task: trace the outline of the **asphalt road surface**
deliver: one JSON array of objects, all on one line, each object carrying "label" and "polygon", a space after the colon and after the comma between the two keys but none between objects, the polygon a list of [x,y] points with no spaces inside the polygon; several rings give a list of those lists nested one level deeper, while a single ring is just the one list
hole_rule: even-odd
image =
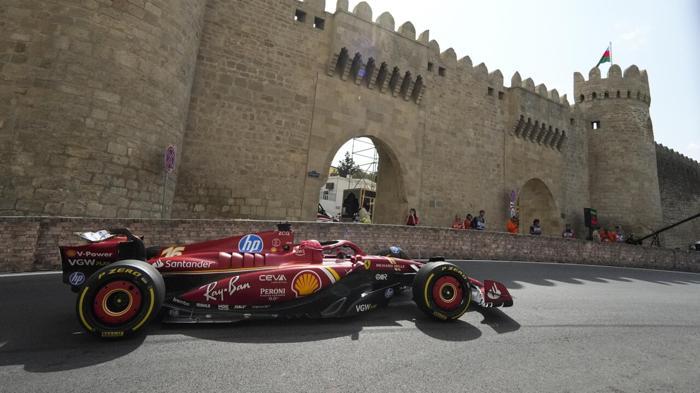
[{"label": "asphalt road surface", "polygon": [[476,278],[494,278],[507,284],[515,298],[514,308],[471,311],[454,323],[442,323],[425,318],[410,300],[410,294],[397,298],[392,306],[352,319],[248,322],[229,325],[151,325],[143,336],[128,340],[104,342],[82,333],[74,313],[75,295],[61,283],[57,274],[0,278],[0,392],[434,392],[700,392],[700,274],[588,266],[524,263],[463,261],[457,263]]}]

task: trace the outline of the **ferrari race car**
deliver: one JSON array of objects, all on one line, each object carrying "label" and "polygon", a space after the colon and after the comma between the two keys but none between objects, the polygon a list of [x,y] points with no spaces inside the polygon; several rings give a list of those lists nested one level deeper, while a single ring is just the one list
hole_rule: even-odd
[{"label": "ferrari race car", "polygon": [[327,241],[305,240],[295,245],[290,225],[282,224],[274,230],[184,245],[146,248],[142,239],[123,228],[81,234],[89,243],[82,245],[60,247],[64,280],[77,294],[76,311],[80,323],[85,330],[99,337],[118,338],[137,333],[157,315],[165,322],[181,323],[232,322],[248,319],[264,319],[308,317],[313,318],[343,317],[367,312],[387,305],[400,290],[412,288],[414,301],[421,310],[436,319],[447,321],[460,318],[472,302],[481,307],[508,307],[514,303],[504,284],[489,280],[482,282],[469,277],[458,267],[437,257],[426,263],[409,259],[399,247],[391,247],[380,255],[368,255],[354,243],[346,240]]}]

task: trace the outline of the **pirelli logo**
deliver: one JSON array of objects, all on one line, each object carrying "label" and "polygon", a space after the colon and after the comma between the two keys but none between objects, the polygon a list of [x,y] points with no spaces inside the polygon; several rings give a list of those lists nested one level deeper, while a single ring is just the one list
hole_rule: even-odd
[{"label": "pirelli logo", "polygon": [[142,273],[136,270],[130,268],[122,267],[120,268],[113,268],[99,274],[98,279],[102,279],[105,275],[120,274],[126,274],[131,275],[135,277],[139,277],[143,274]]}]

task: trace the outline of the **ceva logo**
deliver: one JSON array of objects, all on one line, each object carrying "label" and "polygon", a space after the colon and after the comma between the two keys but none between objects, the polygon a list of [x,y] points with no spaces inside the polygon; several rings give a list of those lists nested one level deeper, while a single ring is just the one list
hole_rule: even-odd
[{"label": "ceva logo", "polygon": [[249,234],[242,237],[239,242],[238,245],[239,252],[244,252],[255,253],[263,251],[263,241],[261,237],[255,234]]}]

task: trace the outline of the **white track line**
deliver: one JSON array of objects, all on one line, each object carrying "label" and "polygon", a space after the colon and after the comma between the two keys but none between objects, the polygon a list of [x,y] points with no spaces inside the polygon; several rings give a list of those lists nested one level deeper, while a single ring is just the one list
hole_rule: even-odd
[{"label": "white track line", "polygon": [[616,266],[605,265],[585,264],[569,263],[547,262],[516,261],[502,260],[470,260],[450,259],[446,259],[446,261],[451,262],[486,262],[509,263],[525,264],[552,265],[580,266],[597,267],[603,268],[624,269],[643,271],[656,271],[670,273],[689,274],[693,274],[698,275],[698,272],[677,271],[659,269],[643,268],[634,267]]},{"label": "white track line", "polygon": [[48,275],[59,274],[63,272],[61,271],[42,271],[40,272],[16,273],[0,274],[0,278],[10,278],[14,277],[33,276]]}]

